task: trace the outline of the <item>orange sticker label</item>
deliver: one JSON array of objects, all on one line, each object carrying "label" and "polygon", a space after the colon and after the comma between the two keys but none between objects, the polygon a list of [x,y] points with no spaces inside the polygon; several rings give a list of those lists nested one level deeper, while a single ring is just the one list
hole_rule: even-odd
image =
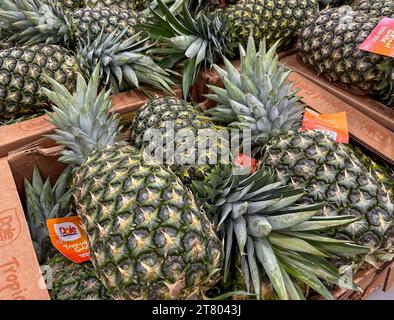
[{"label": "orange sticker label", "polygon": [[342,112],[333,114],[319,114],[307,108],[304,115],[303,125],[301,131],[309,130],[313,130],[321,132],[326,134],[333,140],[340,143],[349,143],[349,137],[348,124],[347,119],[346,112]]},{"label": "orange sticker label", "polygon": [[394,19],[385,17],[378,24],[372,32],[362,44],[361,43],[360,49],[366,51],[387,56],[394,57]]},{"label": "orange sticker label", "polygon": [[82,226],[82,222],[80,218],[76,216],[69,217],[54,219],[47,219],[47,225],[51,241],[55,248],[70,260],[76,263],[82,263],[90,260],[90,251],[87,236]]}]

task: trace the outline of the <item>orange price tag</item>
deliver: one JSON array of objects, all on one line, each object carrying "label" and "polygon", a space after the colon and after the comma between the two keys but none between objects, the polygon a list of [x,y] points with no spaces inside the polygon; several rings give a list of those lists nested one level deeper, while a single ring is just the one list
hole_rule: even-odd
[{"label": "orange price tag", "polygon": [[387,56],[394,57],[394,19],[385,17],[378,24],[372,32],[362,44],[361,43],[360,49],[366,51]]},{"label": "orange price tag", "polygon": [[346,112],[342,112],[333,114],[319,114],[309,109],[305,109],[303,124],[301,130],[302,131],[309,130],[313,130],[321,132],[326,134],[333,140],[340,143],[349,143],[349,135],[347,119]]},{"label": "orange price tag", "polygon": [[61,218],[53,219],[47,219],[47,225],[51,241],[55,248],[70,260],[76,263],[82,263],[90,260],[90,251],[87,236],[82,226],[80,218],[76,216]]}]

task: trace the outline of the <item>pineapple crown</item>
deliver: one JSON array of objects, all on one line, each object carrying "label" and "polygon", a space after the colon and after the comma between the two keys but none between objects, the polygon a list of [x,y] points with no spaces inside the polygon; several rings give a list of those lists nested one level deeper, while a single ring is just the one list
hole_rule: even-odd
[{"label": "pineapple crown", "polygon": [[217,102],[217,106],[207,111],[208,115],[215,121],[233,128],[251,130],[251,141],[243,141],[254,146],[261,146],[273,137],[297,127],[301,121],[304,107],[288,79],[290,72],[286,67],[279,63],[276,52],[279,42],[275,44],[267,51],[264,39],[260,44],[258,53],[253,39],[250,35],[246,51],[240,44],[240,72],[233,66],[230,61],[224,58],[225,70],[214,64],[214,68],[223,83],[224,88],[210,85],[208,86],[212,93],[205,96],[210,99]]},{"label": "pineapple crown", "polygon": [[61,154],[60,161],[78,166],[80,166],[90,154],[97,150],[116,144],[117,139],[121,131],[119,114],[109,114],[111,106],[110,91],[102,91],[98,94],[100,79],[99,80],[100,66],[97,65],[88,84],[80,73],[77,77],[76,89],[74,94],[70,93],[63,85],[48,77],[45,78],[52,87],[52,91],[43,87],[43,92],[55,106],[53,108],[53,112],[48,112],[49,121],[56,127],[55,133],[48,136],[67,148]]},{"label": "pineapple crown", "polygon": [[[242,271],[248,292],[253,285],[255,294],[259,297],[261,284],[260,273],[265,271],[280,299],[303,299],[297,280],[303,282],[328,299],[333,298],[319,278],[331,283],[338,284],[341,277],[338,271],[327,259],[342,256],[354,256],[368,253],[370,249],[355,245],[346,240],[339,240],[319,235],[319,232],[325,229],[349,224],[360,219],[350,216],[316,217],[322,205],[318,204],[309,205],[295,204],[304,194],[304,190],[283,185],[275,180],[275,175],[264,168],[259,168],[255,173],[237,176],[234,164],[222,164],[214,167],[206,177],[205,181],[193,181],[193,189],[204,204],[203,205],[220,231],[225,242],[225,282],[228,277],[232,259],[235,254],[240,257]],[[353,283],[346,283],[347,288],[354,290],[358,289]]]},{"label": "pineapple crown", "polygon": [[133,88],[141,89],[140,83],[148,84],[157,89],[173,94],[171,88],[174,84],[170,78],[168,73],[153,61],[153,59],[147,56],[146,51],[151,47],[146,44],[147,39],[138,40],[141,38],[140,32],[129,38],[124,39],[127,29],[120,33],[116,30],[109,34],[104,33],[104,28],[100,34],[93,39],[88,32],[88,39],[80,42],[77,56],[79,64],[84,69],[86,74],[91,74],[98,63],[100,66],[100,79],[104,79],[104,84],[109,85],[114,93],[116,93]]},{"label": "pineapple crown", "polygon": [[161,14],[156,11],[152,10],[153,16],[153,22],[142,24],[139,29],[148,31],[151,37],[170,47],[151,49],[153,53],[165,54],[166,58],[162,62],[162,66],[171,67],[180,62],[184,62],[184,66],[182,84],[184,99],[188,97],[190,86],[194,81],[201,65],[213,64],[220,56],[233,56],[233,48],[230,39],[231,29],[226,22],[226,16],[216,13],[209,17],[203,14],[193,18],[187,6],[187,1],[183,3],[182,13],[177,17],[166,7],[161,0],[157,0],[159,9]]},{"label": "pineapple crown", "polygon": [[6,31],[7,29],[8,41],[27,44],[48,43],[46,44],[63,43],[68,43],[72,36],[72,28],[70,19],[64,11],[55,2],[48,0],[2,0],[0,3],[0,23]]},{"label": "pineapple crown", "polygon": [[68,188],[71,177],[71,167],[66,168],[57,180],[56,184],[52,188],[49,177],[44,183],[39,170],[36,166],[33,171],[32,181],[31,183],[25,178],[24,182],[26,199],[26,214],[30,232],[39,262],[42,263],[46,260],[51,247],[48,230],[46,224],[46,220],[66,216],[71,213],[70,211],[72,195],[71,189]]}]

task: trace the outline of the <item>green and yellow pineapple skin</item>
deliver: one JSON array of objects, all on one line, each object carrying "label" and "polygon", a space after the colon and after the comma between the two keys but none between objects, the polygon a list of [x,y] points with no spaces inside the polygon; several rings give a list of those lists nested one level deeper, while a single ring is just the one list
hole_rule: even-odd
[{"label": "green and yellow pineapple skin", "polygon": [[66,258],[61,254],[57,254],[49,260],[46,265],[51,268],[52,276],[52,287],[49,291],[51,300],[107,300],[111,299],[107,290],[98,278],[97,279],[96,273],[91,263],[87,262],[83,264],[76,264]]},{"label": "green and yellow pineapple skin", "polygon": [[351,7],[355,10],[359,11],[371,17],[394,17],[394,2],[391,0],[355,0],[351,3]]},{"label": "green and yellow pineapple skin", "polygon": [[320,214],[325,215],[346,215],[363,216],[363,219],[348,226],[335,231],[335,237],[349,239],[359,244],[375,249],[381,248],[391,252],[394,241],[394,228],[393,224],[394,208],[393,198],[385,187],[374,178],[373,174],[369,174],[367,169],[359,162],[350,148],[332,141],[328,136],[314,131],[306,131],[302,132],[293,132],[278,137],[269,142],[266,148],[264,156],[264,163],[276,171],[280,179],[295,186],[306,188],[306,195],[302,200],[307,203],[328,202]]},{"label": "green and yellow pineapple skin", "polygon": [[127,9],[108,7],[82,8],[71,11],[65,11],[60,8],[48,0],[33,0],[29,1],[25,0],[18,1],[14,0],[10,0],[10,6],[0,3],[0,23],[4,24],[6,32],[4,35],[12,42],[17,42],[23,44],[37,44],[41,43],[54,44],[61,44],[65,46],[75,47],[81,41],[86,41],[89,35],[93,37],[98,36],[102,30],[107,34],[116,30],[119,32],[126,30],[127,37],[131,37],[136,34],[135,26],[145,21],[145,14]]},{"label": "green and yellow pineapple skin", "polygon": [[357,49],[371,33],[380,20],[351,10],[341,8],[325,9],[306,21],[299,34],[298,46],[300,55],[304,63],[310,66],[320,75],[335,83],[357,92],[367,92],[386,100],[389,105],[394,106],[394,100],[392,90],[391,77],[393,65],[391,58]]},{"label": "green and yellow pineapple skin", "polygon": [[[173,97],[164,97],[158,99],[152,100],[147,103],[138,110],[131,124],[131,139],[132,145],[140,149],[144,146],[143,138],[145,133],[148,129],[157,127],[160,123],[168,121],[173,122],[183,119],[189,122],[185,125],[182,125],[182,128],[187,127],[193,127],[193,119],[188,116],[199,113],[199,109],[187,102]],[[209,124],[212,122],[208,119],[205,121]]]},{"label": "green and yellow pineapple skin", "polygon": [[92,8],[101,6],[102,7],[116,7],[131,10],[140,10],[146,8],[146,4],[150,2],[147,0],[94,0],[86,0],[86,6]]},{"label": "green and yellow pineapple skin", "polygon": [[71,11],[79,8],[83,6],[83,0],[55,0],[54,3],[56,4],[65,11]]},{"label": "green and yellow pineapple skin", "polygon": [[74,11],[71,15],[71,22],[74,29],[73,32],[76,39],[86,40],[88,37],[88,33],[93,37],[98,36],[103,28],[104,33],[108,34],[117,30],[122,31],[127,29],[126,36],[131,37],[136,34],[135,26],[145,22],[145,16],[141,13],[128,10],[110,7],[106,8],[100,7],[94,8],[84,8]]},{"label": "green and yellow pineapple skin", "polygon": [[[131,144],[140,149],[148,147],[151,141],[150,139],[144,141],[144,135],[151,129],[156,130],[160,135],[160,140],[159,144],[166,150],[174,144],[175,157],[171,165],[171,170],[177,174],[184,183],[188,184],[193,180],[202,180],[209,169],[209,164],[214,164],[220,161],[222,156],[226,151],[227,144],[225,139],[221,136],[219,130],[207,116],[203,115],[201,110],[196,106],[185,101],[171,97],[165,97],[150,101],[139,110],[136,114],[131,125]],[[183,139],[180,136],[193,136],[195,140],[192,147],[184,151],[178,151],[189,142],[187,138]],[[209,135],[212,139],[210,144],[203,151],[197,147],[202,140]],[[171,159],[164,158],[166,164],[170,164]],[[200,151],[197,158],[197,151]]]},{"label": "green and yellow pineapple skin", "polygon": [[248,40],[249,34],[253,34],[255,41],[261,41],[265,37],[268,46],[273,45],[277,40],[282,40],[282,45],[287,45],[293,40],[303,21],[318,13],[318,5],[317,0],[239,0],[234,4],[224,8],[223,12],[227,19],[227,23],[234,26],[234,31],[231,36],[233,42],[246,44]]},{"label": "green and yellow pineapple skin", "polygon": [[56,45],[35,45],[33,46],[14,47],[0,51],[0,119],[9,119],[38,111],[48,106],[48,101],[41,91],[41,86],[47,84],[43,77],[45,75],[50,77],[63,84],[71,91],[74,87],[76,76],[76,71],[78,71],[78,63],[68,50]]},{"label": "green and yellow pineapple skin", "polygon": [[76,174],[74,195],[78,212],[82,219],[88,235],[91,251],[92,262],[100,279],[111,292],[112,296],[117,299],[186,299],[200,295],[198,291],[202,282],[215,283],[217,274],[208,280],[210,274],[217,268],[221,268],[222,258],[222,246],[206,216],[198,208],[191,193],[184,187],[172,172],[156,163],[148,164],[144,162],[143,156],[137,149],[127,146],[111,146],[94,152],[80,168]]}]

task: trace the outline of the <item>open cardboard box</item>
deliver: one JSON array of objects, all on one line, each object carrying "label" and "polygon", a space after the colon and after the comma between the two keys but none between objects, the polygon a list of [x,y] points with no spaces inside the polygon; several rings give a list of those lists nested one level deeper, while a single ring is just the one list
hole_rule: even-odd
[{"label": "open cardboard box", "polygon": [[[24,192],[24,178],[31,179],[34,166],[38,167],[44,179],[49,177],[53,185],[66,166],[57,161],[59,148],[54,142],[46,138],[11,153],[6,158],[0,158],[0,174],[2,178],[0,188],[0,300],[26,299],[31,300],[49,300],[49,295],[42,278],[25,217],[23,205],[25,201]],[[333,296],[337,299],[364,299],[376,289],[382,286],[385,291],[389,289],[394,280],[394,262],[381,264],[378,269],[368,266],[356,273],[354,279],[355,283],[364,290],[363,294],[337,288],[333,292]],[[318,295],[311,299],[322,299]]]},{"label": "open cardboard box", "polygon": [[[321,82],[318,83],[305,76],[303,72],[299,72],[299,68],[293,66],[295,57],[293,53],[281,56],[281,62],[289,66],[293,71],[290,75],[289,80],[294,82],[294,87],[300,91],[297,94],[305,104],[319,113],[324,114],[336,113],[345,111],[347,115],[349,130],[351,138],[383,159],[394,166],[394,132],[388,128],[394,121],[394,115],[390,109],[382,105],[379,110],[374,108],[374,114],[379,116],[371,117],[372,112],[372,108],[367,109],[371,111],[370,114],[356,107],[348,101],[321,86]],[[212,70],[207,70],[199,75],[197,85],[199,88],[199,96],[195,96],[196,101],[198,101],[207,108],[214,106],[214,102],[204,99],[203,95],[209,92],[207,84],[211,85],[220,86],[221,82],[216,73]],[[233,61],[233,65],[239,69],[240,65],[239,61]],[[370,102],[371,98],[362,97]],[[375,105],[378,102],[374,101]]]},{"label": "open cardboard box", "polygon": [[[53,131],[54,127],[47,121],[47,117],[45,115],[36,118],[9,125],[0,126],[0,157],[6,156],[10,151],[33,142],[45,135],[49,134]],[[135,89],[130,91],[118,94],[112,96],[113,107],[113,111],[121,114],[123,119],[129,119],[133,112],[134,112],[150,99],[147,96]],[[181,92],[179,88],[175,88],[174,93],[180,97]],[[164,94],[161,92],[157,91],[154,95],[158,97]]]},{"label": "open cardboard box", "polygon": [[57,161],[57,157],[40,155],[38,151],[30,151],[18,153],[12,156],[0,158],[0,175],[1,179],[0,192],[0,300],[49,300],[49,295],[42,278],[38,262],[31,239],[29,229],[25,217],[23,206],[24,200],[23,191],[23,181],[24,177],[31,179],[33,169],[35,164],[39,167],[45,177],[50,176],[54,182],[65,167]]}]

